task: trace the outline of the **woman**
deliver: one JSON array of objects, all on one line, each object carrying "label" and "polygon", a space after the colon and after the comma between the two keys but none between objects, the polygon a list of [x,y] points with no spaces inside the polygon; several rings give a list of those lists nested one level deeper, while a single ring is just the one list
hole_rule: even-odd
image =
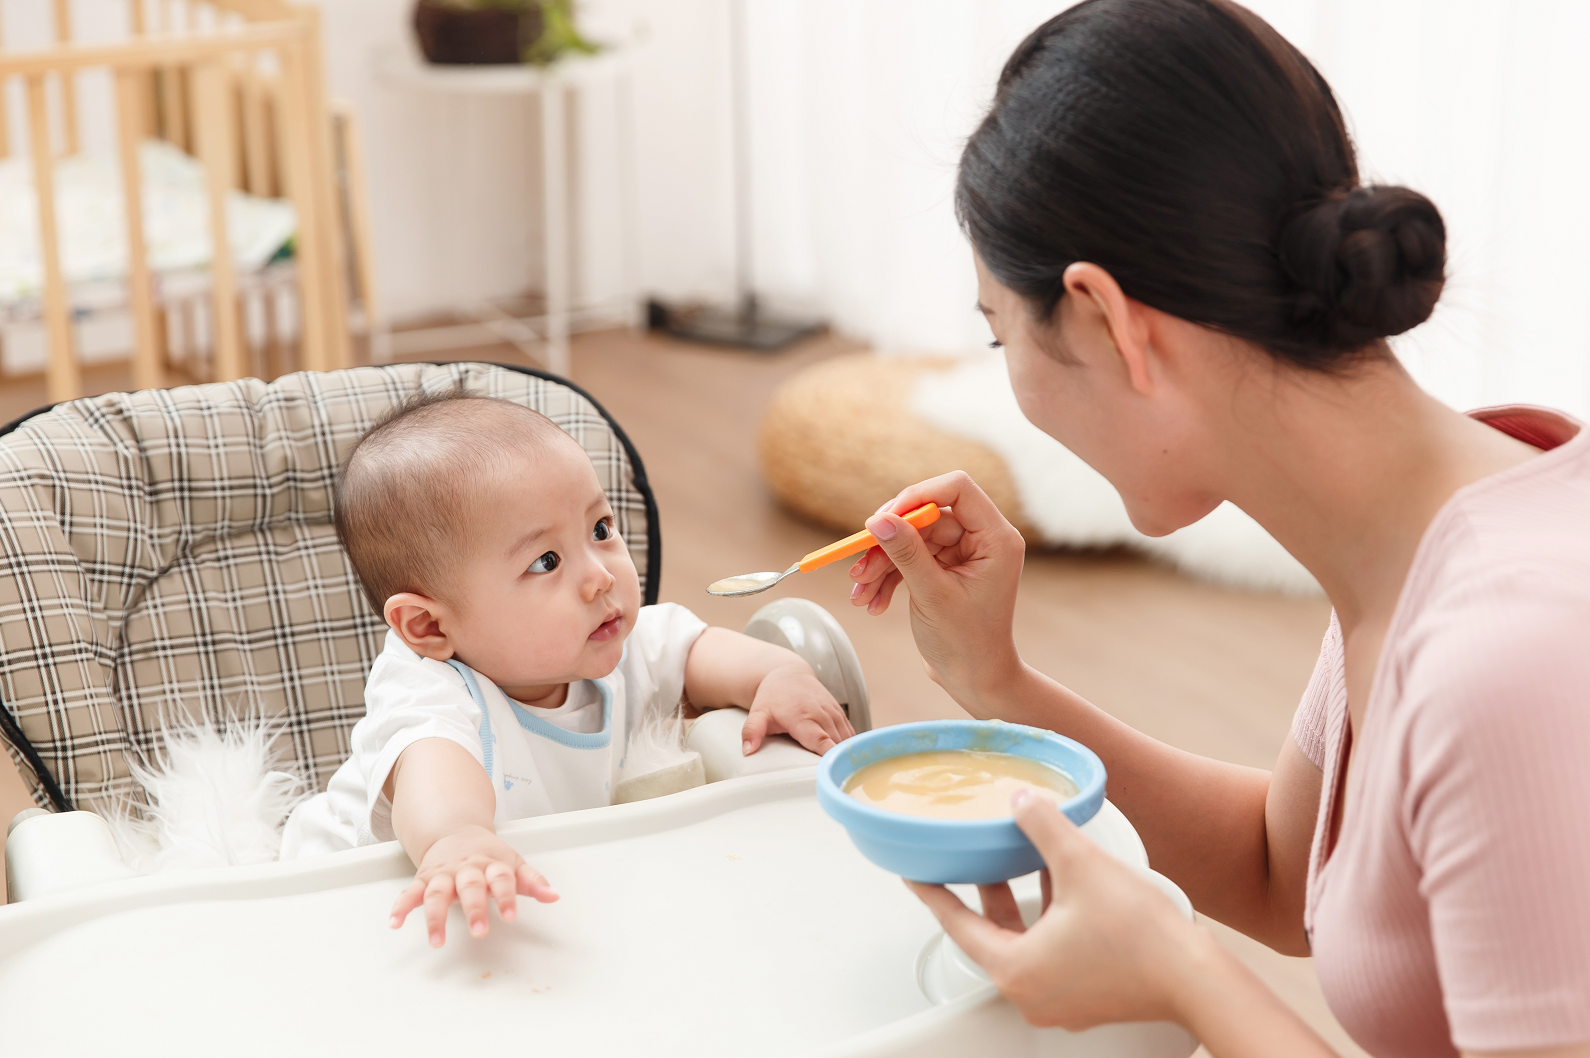
[{"label": "woman", "polygon": [[[972,714],[1052,728],[1093,747],[1109,767],[1109,795],[1140,831],[1154,866],[1182,886],[1199,910],[1289,954],[1313,954],[1328,1001],[1348,1032],[1379,1058],[1488,1053],[1590,1056],[1590,559],[1590,438],[1564,415],[1523,407],[1460,415],[1421,392],[1384,341],[1427,319],[1443,287],[1445,231],[1437,208],[1413,190],[1360,186],[1352,147],[1330,89],[1308,61],[1254,14],[1225,0],[1090,0],[1042,25],[1007,61],[992,109],[964,149],[956,205],[977,256],[980,298],[1026,416],[1112,480],[1140,531],[1167,534],[1229,500],[1263,523],[1322,583],[1336,610],[1291,737],[1270,774],[1199,758],[1148,739],[1021,662],[1011,633],[1023,542],[971,480],[956,473],[908,488],[867,525],[882,543],[853,567],[853,603],[881,613],[904,582],[917,643],[935,680]],[[1047,858],[1053,902],[1025,934],[1007,887],[986,887],[980,917],[940,887],[914,889],[1031,1022],[1075,1027],[1122,1019],[1176,1019],[1219,1055],[1327,1055],[1329,1049],[1243,968],[1134,875],[1101,854],[1044,801],[1023,801],[1016,818]],[[951,512],[920,535],[897,514],[929,500]]]}]

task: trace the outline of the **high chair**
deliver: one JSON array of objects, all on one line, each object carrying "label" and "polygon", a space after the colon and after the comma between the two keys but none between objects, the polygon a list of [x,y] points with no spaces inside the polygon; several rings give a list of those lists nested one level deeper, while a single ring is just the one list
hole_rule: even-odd
[{"label": "high chair", "polygon": [[[257,716],[282,724],[277,750],[317,789],[343,760],[384,624],[368,607],[329,522],[332,474],[354,441],[384,412],[413,392],[455,386],[524,403],[549,416],[588,451],[640,574],[645,602],[656,602],[661,553],[657,511],[638,452],[598,403],[569,383],[534,371],[479,364],[374,367],[99,397],[62,404],[0,430],[0,550],[10,575],[0,579],[0,734],[39,805],[13,822],[5,852],[16,903],[0,908],[0,1038],[10,1053],[81,1053],[111,1045],[128,1054],[401,1054],[527,1046],[548,1055],[842,1055],[911,1058],[998,1054],[1186,1057],[1196,1044],[1173,1024],[1120,1025],[1077,1034],[1031,1028],[944,936],[901,882],[866,861],[815,804],[815,755],[777,739],[748,759],[739,753],[737,711],[710,711],[690,729],[688,747],[701,754],[708,784],[632,803],[511,822],[500,830],[563,894],[552,906],[521,901],[519,919],[471,939],[455,908],[444,949],[430,949],[417,922],[393,932],[385,913],[414,868],[395,841],[297,861],[137,876],[121,862],[102,820],[88,810],[137,792],[127,764],[155,751],[163,720]],[[786,597],[759,610],[746,631],[801,652],[861,729],[871,723],[861,665],[837,621],[814,604]],[[1109,803],[1083,830],[1114,855],[1147,871],[1146,854],[1132,827]],[[1017,885],[1026,912],[1037,913],[1035,878]]]}]

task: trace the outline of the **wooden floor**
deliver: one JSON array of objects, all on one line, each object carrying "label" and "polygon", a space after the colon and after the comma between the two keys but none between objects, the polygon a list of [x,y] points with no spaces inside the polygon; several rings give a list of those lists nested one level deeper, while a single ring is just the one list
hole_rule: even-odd
[{"label": "wooden floor", "polygon": [[[1163,567],[1130,556],[1029,553],[1018,608],[1019,644],[1029,662],[1141,730],[1186,749],[1242,764],[1270,767],[1287,736],[1291,716],[1312,668],[1329,614],[1325,601],[1247,594],[1201,584]],[[663,548],[661,599],[687,604],[709,623],[738,628],[767,597],[732,601],[706,595],[705,584],[724,575],[786,567],[793,559],[833,539],[833,533],[797,521],[774,504],[758,474],[753,440],[761,409],[781,380],[811,363],[858,347],[835,338],[819,337],[781,354],[760,354],[690,346],[672,340],[611,331],[583,335],[574,342],[573,379],[593,394],[626,429],[643,457],[661,509]],[[876,724],[961,715],[959,708],[929,681],[914,648],[903,606],[875,619],[849,607],[843,564],[790,580],[788,593],[813,599],[838,616],[864,662]],[[1309,960],[1285,958],[1211,923],[1209,927],[1345,1055],[1360,1055],[1325,1009]],[[43,403],[42,382],[0,386],[0,422]],[[512,346],[471,349],[461,359],[527,363]],[[88,383],[100,391],[128,385],[115,367],[90,371]]]}]

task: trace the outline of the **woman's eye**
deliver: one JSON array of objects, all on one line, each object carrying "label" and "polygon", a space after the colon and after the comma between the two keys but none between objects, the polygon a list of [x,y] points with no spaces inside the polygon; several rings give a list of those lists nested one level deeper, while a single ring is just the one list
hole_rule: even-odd
[{"label": "woman's eye", "polygon": [[560,559],[557,553],[549,551],[540,556],[529,566],[528,571],[532,573],[551,573],[560,563]]},{"label": "woman's eye", "polygon": [[593,529],[593,539],[596,541],[605,541],[612,538],[616,535],[616,531],[613,526],[610,518],[603,518],[596,523]]}]

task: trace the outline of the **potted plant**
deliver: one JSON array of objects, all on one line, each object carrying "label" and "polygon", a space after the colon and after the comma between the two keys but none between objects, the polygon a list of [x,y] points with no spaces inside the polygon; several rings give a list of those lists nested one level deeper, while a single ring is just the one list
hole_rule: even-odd
[{"label": "potted plant", "polygon": [[427,61],[439,64],[503,64],[520,63],[547,64],[569,53],[592,54],[600,49],[582,37],[574,23],[573,0],[417,0],[412,20],[420,48]]}]

